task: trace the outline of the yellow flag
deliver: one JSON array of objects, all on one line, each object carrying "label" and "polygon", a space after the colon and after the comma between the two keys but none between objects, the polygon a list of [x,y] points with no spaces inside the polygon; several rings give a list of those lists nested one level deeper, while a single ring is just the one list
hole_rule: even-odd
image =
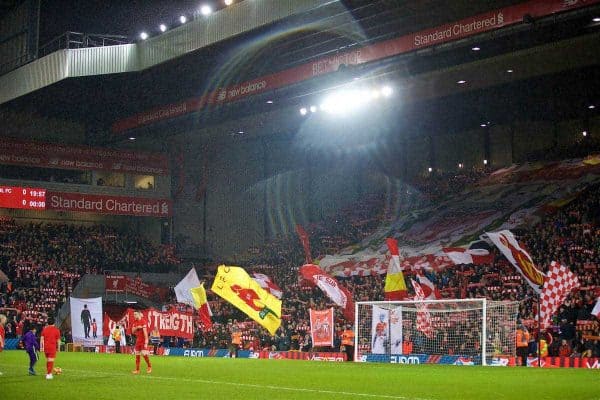
[{"label": "yellow flag", "polygon": [[218,268],[217,274],[213,283],[211,290],[218,295],[235,306],[274,335],[281,323],[281,301],[266,291],[240,267],[220,265]]},{"label": "yellow flag", "polygon": [[203,282],[199,287],[190,289],[190,292],[192,296],[194,302],[194,306],[196,309],[200,309],[204,304],[207,304],[207,297],[206,293]]}]

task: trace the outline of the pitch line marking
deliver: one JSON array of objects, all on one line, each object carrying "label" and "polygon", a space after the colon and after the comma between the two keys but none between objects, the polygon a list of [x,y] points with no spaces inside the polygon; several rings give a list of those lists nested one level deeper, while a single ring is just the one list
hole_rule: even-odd
[{"label": "pitch line marking", "polygon": [[[194,383],[194,382],[218,385],[224,385],[246,387],[265,389],[291,391],[322,394],[327,394],[362,397],[367,398],[378,398],[404,400],[433,400],[431,399],[379,394],[352,392],[304,388],[287,387],[279,386],[245,383],[199,379],[167,377],[152,375],[139,375],[140,378],[175,381],[182,381]],[[77,375],[84,376],[102,375],[109,376],[132,376],[129,374],[113,373],[109,373],[97,371],[84,371],[68,369],[69,373],[76,372]]]}]

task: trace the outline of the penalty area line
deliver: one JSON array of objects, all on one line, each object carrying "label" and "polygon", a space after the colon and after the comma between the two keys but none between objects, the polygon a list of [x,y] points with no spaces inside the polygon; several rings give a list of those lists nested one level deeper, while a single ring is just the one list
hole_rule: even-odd
[{"label": "penalty area line", "polygon": [[[200,379],[170,377],[158,376],[154,374],[150,375],[145,375],[139,374],[138,378],[169,381],[180,381],[194,383],[202,383],[214,385],[223,385],[263,389],[280,391],[299,392],[332,395],[352,396],[366,398],[375,398],[403,400],[433,400],[423,398],[402,396],[398,395],[391,395],[368,393],[328,390],[297,387],[290,387],[258,384]],[[74,372],[79,376],[95,376],[99,375],[106,376],[134,376],[130,374],[114,373],[90,371],[72,370],[64,370],[70,375]]]}]

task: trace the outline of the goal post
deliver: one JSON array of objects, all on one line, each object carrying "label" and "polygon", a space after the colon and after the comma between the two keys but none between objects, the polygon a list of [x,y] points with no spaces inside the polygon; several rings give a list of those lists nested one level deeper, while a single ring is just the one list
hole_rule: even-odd
[{"label": "goal post", "polygon": [[354,361],[418,364],[427,363],[472,365],[490,365],[495,358],[515,356],[515,339],[518,302],[494,301],[483,299],[424,300],[356,302],[355,307],[355,338]]}]

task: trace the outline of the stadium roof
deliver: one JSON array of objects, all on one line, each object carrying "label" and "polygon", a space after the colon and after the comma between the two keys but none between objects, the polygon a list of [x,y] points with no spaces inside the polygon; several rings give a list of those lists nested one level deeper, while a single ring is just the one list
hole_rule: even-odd
[{"label": "stadium roof", "polygon": [[[342,2],[348,10],[334,15],[325,7],[182,56],[141,72],[68,79],[12,101],[0,109],[30,112],[52,117],[59,116],[108,131],[113,122],[153,108],[199,96],[211,86],[210,74],[226,64],[229,82],[233,84],[310,61],[341,50],[365,45],[456,20],[484,11],[515,4],[520,1],[462,1],[450,2],[431,0],[421,2],[380,0],[376,1],[354,0]],[[554,16],[541,20],[525,20],[517,26],[374,63],[259,95],[211,110],[211,116],[204,119],[207,124],[271,109],[305,103],[321,91],[336,85],[348,78],[357,77],[367,80],[387,80],[411,86],[417,94],[411,101],[427,101],[430,107],[437,107],[432,102],[456,107],[456,101],[448,101],[448,96],[459,95],[465,103],[484,95],[490,110],[497,110],[498,101],[513,112],[526,112],[550,97],[556,99],[553,107],[539,106],[540,111],[559,110],[566,115],[575,115],[585,109],[585,104],[597,100],[599,85],[600,24],[590,22],[600,12],[598,6],[591,6],[559,17]],[[456,85],[457,76],[469,75],[469,85]],[[232,66],[227,60],[239,54],[245,55]],[[478,109],[485,106],[475,99],[472,105]],[[265,105],[267,99],[275,99],[275,104]],[[111,141],[115,139],[107,135],[104,140]],[[506,69],[513,69],[515,73],[507,74]],[[481,51],[471,50],[477,44]]]}]

